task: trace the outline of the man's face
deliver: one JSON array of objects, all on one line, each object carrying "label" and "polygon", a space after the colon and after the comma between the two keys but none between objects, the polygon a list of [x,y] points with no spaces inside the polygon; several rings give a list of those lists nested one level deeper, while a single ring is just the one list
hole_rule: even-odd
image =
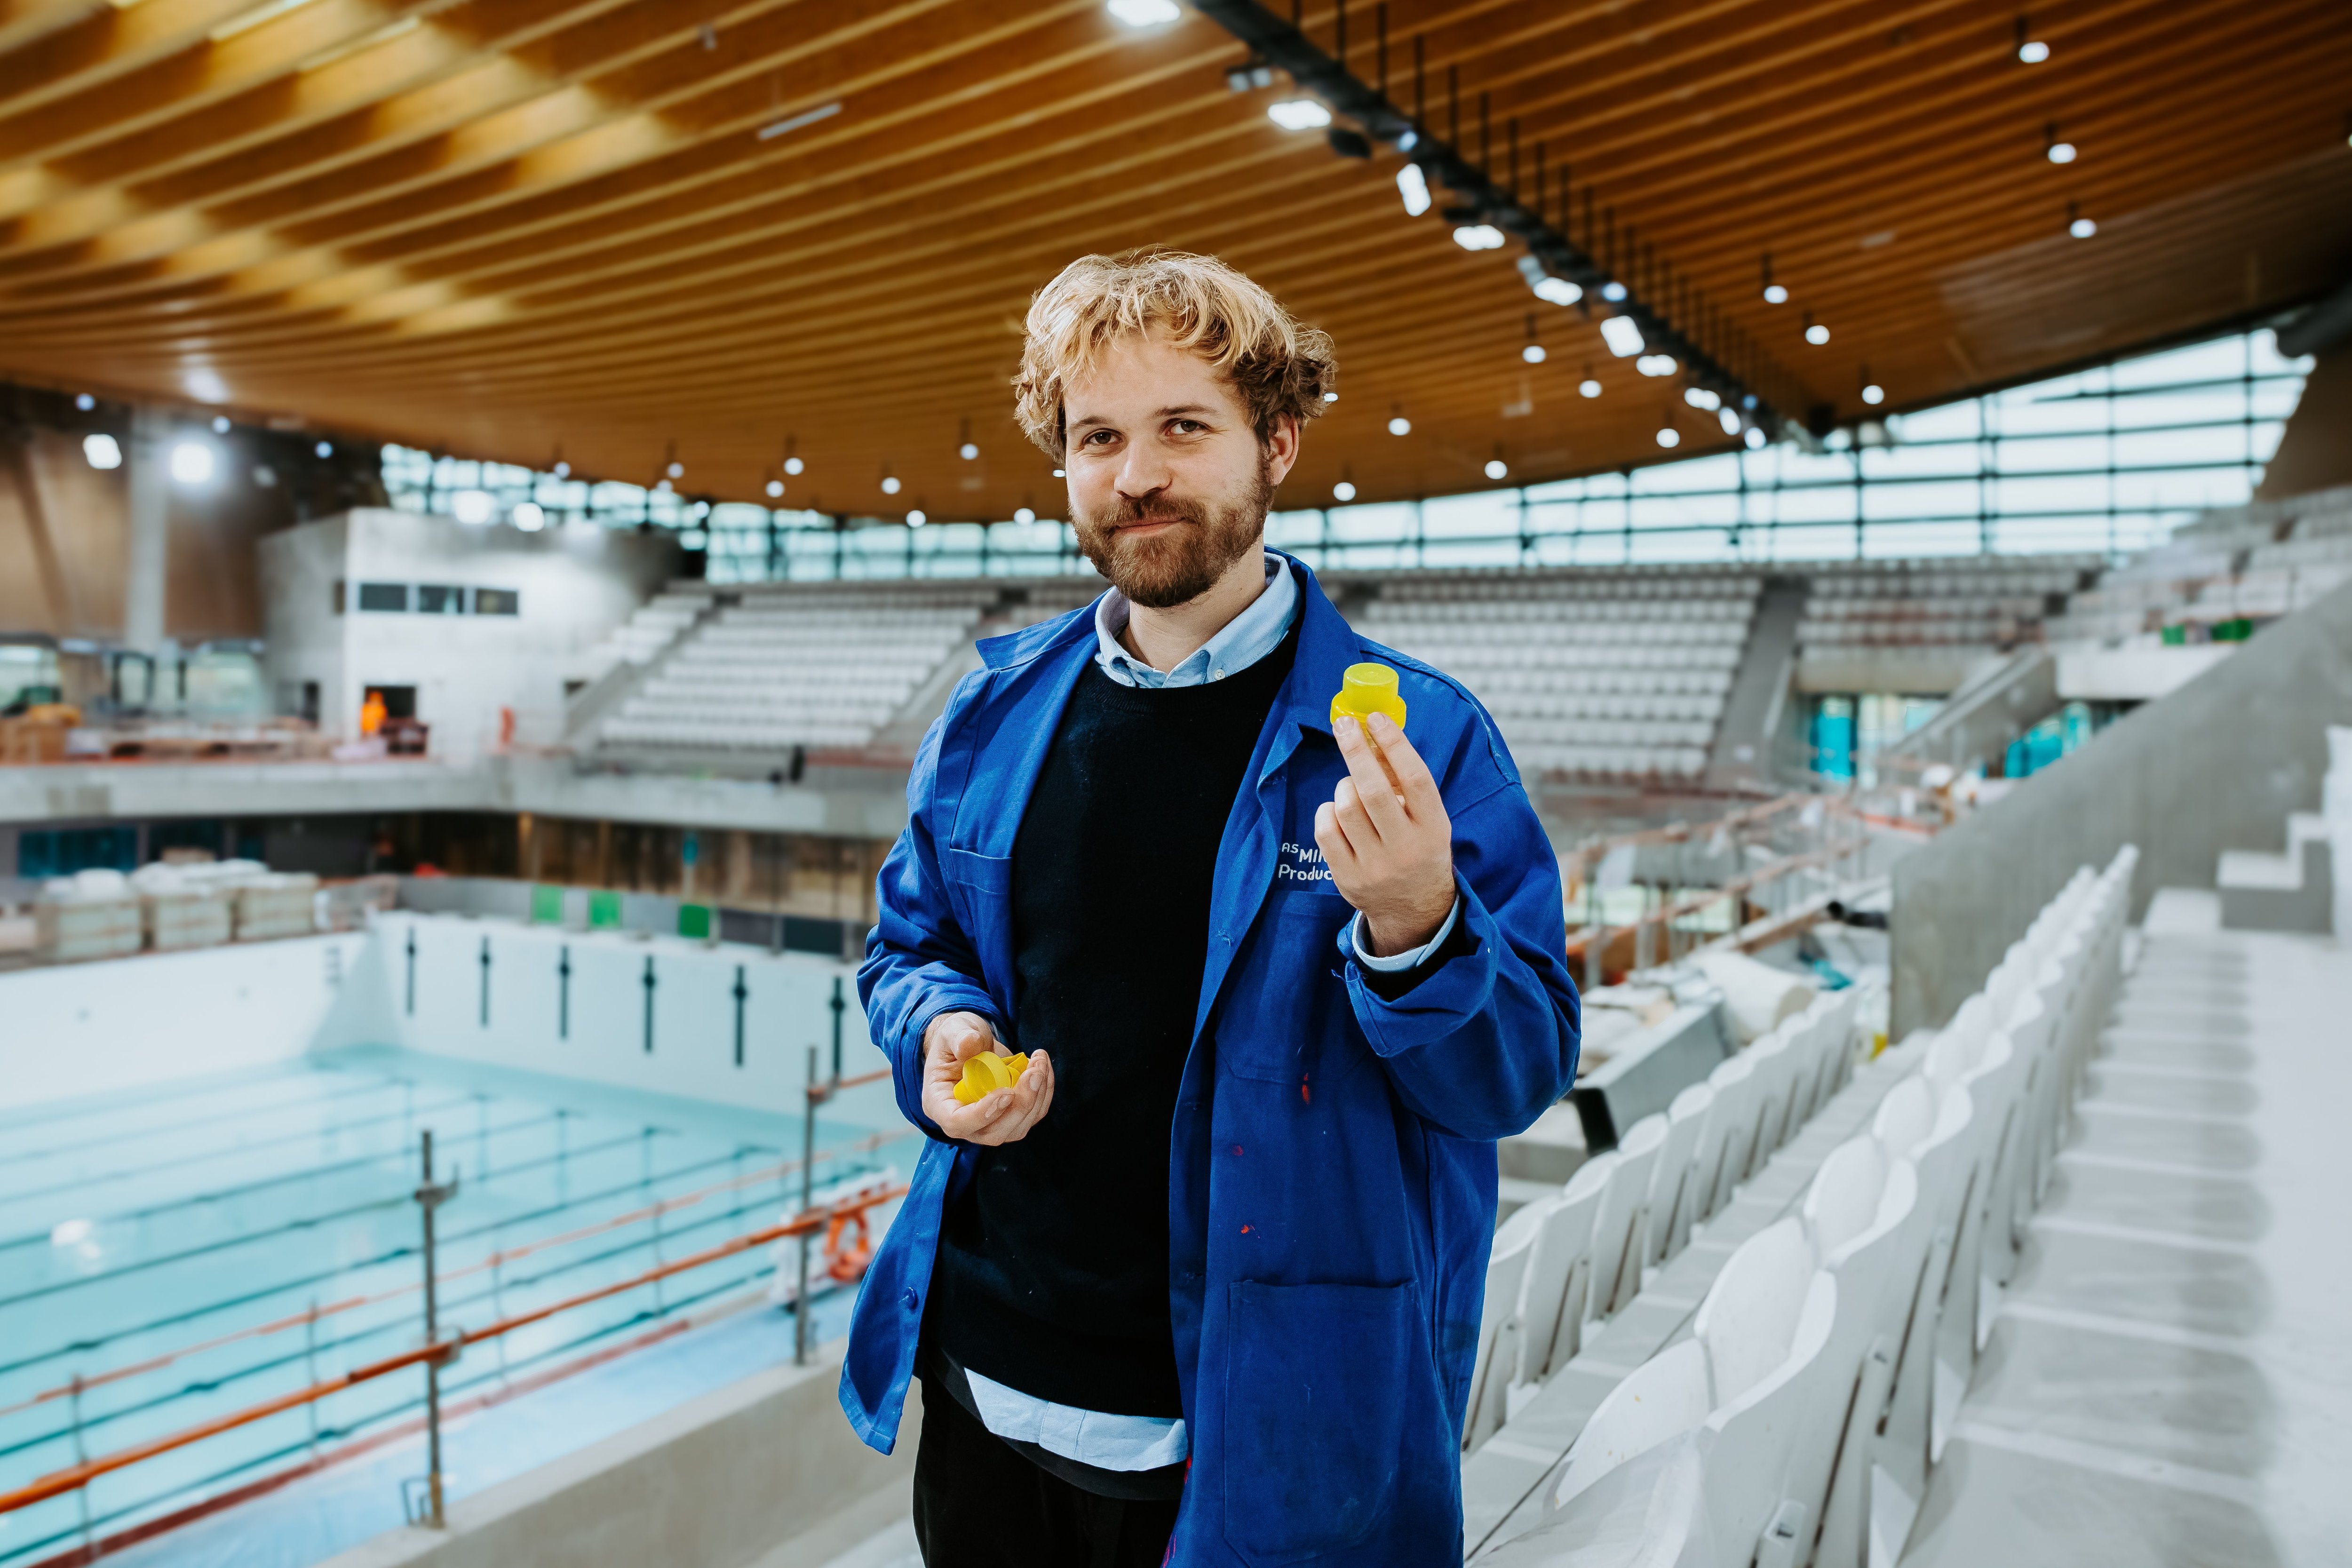
[{"label": "man's face", "polygon": [[1239,398],[1205,361],[1155,332],[1126,338],[1108,350],[1091,373],[1065,387],[1070,510],[1080,550],[1105,577],[1138,605],[1165,609],[1205,594],[1232,564],[1259,545],[1270,497],[1297,458],[1298,433],[1295,421],[1283,420],[1262,447]]}]

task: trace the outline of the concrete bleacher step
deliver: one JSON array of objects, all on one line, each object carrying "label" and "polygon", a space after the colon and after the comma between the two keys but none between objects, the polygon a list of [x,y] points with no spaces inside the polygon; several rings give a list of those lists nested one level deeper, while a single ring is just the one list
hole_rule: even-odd
[{"label": "concrete bleacher step", "polygon": [[2216,879],[2224,930],[2265,931],[2326,934],[2331,930],[2333,915],[2333,855],[2326,819],[2315,813],[2298,813],[2289,816],[2285,854],[2228,849],[2220,855]]}]

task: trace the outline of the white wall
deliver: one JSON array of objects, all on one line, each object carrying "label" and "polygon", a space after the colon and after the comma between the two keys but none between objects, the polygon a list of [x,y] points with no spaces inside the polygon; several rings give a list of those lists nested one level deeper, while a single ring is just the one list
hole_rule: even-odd
[{"label": "white wall", "polygon": [[367,938],[358,934],[335,934],[0,973],[0,1109],[47,1102],[289,1060],[310,1049],[361,963]]},{"label": "white wall", "polygon": [[[680,559],[674,540],[579,524],[525,532],[506,525],[469,527],[445,517],[363,509],[270,536],[261,545],[269,678],[278,688],[314,679],[321,686],[320,726],[338,738],[355,736],[362,692],[368,685],[413,686],[436,755],[463,760],[495,742],[501,706],[516,710],[520,742],[552,745],[561,736],[562,675],[676,573]],[[512,616],[362,612],[357,606],[362,581],[504,588],[520,594],[520,614]],[[343,614],[334,613],[333,584],[346,584]]]}]

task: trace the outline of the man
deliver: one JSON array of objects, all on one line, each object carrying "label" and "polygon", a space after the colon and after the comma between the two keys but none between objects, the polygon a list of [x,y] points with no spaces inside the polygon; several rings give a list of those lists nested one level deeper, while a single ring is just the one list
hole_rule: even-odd
[{"label": "man", "polygon": [[[863,1438],[888,1452],[911,1375],[926,1379],[914,1521],[929,1568],[1335,1563],[1423,1566],[1460,1561],[1459,1446],[1497,1194],[1494,1140],[1528,1127],[1571,1082],[1579,1037],[1557,864],[1488,715],[1443,674],[1355,636],[1301,563],[1263,548],[1265,511],[1333,375],[1328,345],[1247,279],[1209,258],[1163,254],[1076,261],[1035,298],[1018,389],[1024,426],[1066,469],[1079,545],[1113,586],[1089,609],[990,642],[922,745],[908,785],[909,824],[883,868],[860,988],[906,1114],[930,1137],[856,1304],[841,1402]],[[1410,730],[1329,716],[1346,666],[1370,658],[1397,668]],[[951,1092],[971,1055],[1025,1050],[1026,1075],[966,1107]]]}]

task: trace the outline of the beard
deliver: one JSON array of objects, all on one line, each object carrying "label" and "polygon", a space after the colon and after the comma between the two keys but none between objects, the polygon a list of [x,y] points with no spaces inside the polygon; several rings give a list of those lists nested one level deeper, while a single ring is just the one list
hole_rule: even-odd
[{"label": "beard", "polygon": [[[1155,609],[1171,607],[1195,599],[1212,588],[1228,568],[1259,544],[1275,487],[1262,461],[1243,493],[1207,500],[1160,494],[1139,499],[1121,497],[1116,505],[1090,512],[1073,509],[1073,522],[1080,552],[1134,605]],[[1148,521],[1173,521],[1178,525],[1152,538],[1127,536],[1125,526]]]}]

